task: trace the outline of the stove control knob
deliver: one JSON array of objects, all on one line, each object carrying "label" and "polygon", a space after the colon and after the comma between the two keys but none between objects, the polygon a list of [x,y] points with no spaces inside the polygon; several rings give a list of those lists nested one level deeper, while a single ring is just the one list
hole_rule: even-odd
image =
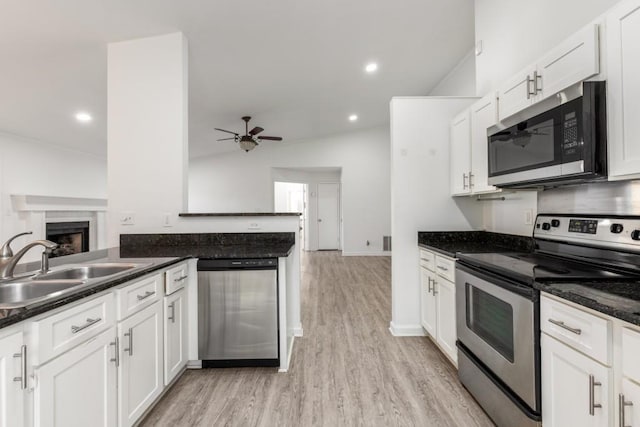
[{"label": "stove control knob", "polygon": [[624,228],[622,224],[616,223],[615,223],[611,225],[610,228],[611,233],[618,234],[622,232]]},{"label": "stove control knob", "polygon": [[640,230],[635,230],[631,232],[631,238],[634,240],[640,240]]},{"label": "stove control knob", "polygon": [[556,228],[560,226],[560,221],[557,219],[553,219],[551,222],[551,226]]},{"label": "stove control knob", "polygon": [[[546,222],[542,224],[542,229],[545,230],[550,230],[551,226],[551,224]],[[637,231],[640,233],[640,230]],[[640,240],[640,235],[639,238]]]}]

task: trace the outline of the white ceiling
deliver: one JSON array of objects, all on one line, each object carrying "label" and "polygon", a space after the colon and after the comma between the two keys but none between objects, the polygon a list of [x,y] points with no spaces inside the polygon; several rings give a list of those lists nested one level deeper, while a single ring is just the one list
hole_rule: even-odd
[{"label": "white ceiling", "polygon": [[[192,157],[237,149],[232,141],[222,143],[214,141],[226,135],[213,131],[214,126],[239,131],[243,129],[242,115],[254,116],[252,124],[265,128],[264,134],[282,136],[289,142],[382,125],[388,122],[388,102],[393,95],[425,95],[473,46],[473,0],[75,0],[0,0],[0,130],[104,156],[106,151],[106,44],[111,42],[181,31],[187,36],[190,47],[190,95],[189,118],[190,152]],[[77,110],[88,110],[94,117],[92,124],[80,125],[72,117]],[[369,60],[379,62],[379,71],[374,75],[366,75],[362,69]],[[352,112],[361,118],[353,124],[346,119]]]}]

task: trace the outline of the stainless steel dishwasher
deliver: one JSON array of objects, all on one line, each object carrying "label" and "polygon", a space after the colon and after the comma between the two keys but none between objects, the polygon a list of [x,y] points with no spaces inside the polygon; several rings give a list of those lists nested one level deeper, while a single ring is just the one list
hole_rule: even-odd
[{"label": "stainless steel dishwasher", "polygon": [[279,366],[278,297],[277,258],[266,259],[198,260],[198,314],[199,356],[203,368],[250,366]]}]

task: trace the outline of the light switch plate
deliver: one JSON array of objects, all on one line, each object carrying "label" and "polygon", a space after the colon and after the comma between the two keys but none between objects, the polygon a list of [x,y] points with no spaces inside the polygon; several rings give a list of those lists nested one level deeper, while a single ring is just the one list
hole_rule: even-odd
[{"label": "light switch plate", "polygon": [[134,212],[122,212],[120,215],[120,224],[123,225],[134,225],[135,223],[135,216]]}]

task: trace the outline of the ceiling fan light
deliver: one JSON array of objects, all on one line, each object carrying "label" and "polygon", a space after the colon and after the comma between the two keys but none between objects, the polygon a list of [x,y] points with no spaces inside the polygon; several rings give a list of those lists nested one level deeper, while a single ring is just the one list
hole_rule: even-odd
[{"label": "ceiling fan light", "polygon": [[246,152],[253,150],[257,145],[257,144],[254,140],[242,138],[239,142],[239,144],[240,148]]}]

